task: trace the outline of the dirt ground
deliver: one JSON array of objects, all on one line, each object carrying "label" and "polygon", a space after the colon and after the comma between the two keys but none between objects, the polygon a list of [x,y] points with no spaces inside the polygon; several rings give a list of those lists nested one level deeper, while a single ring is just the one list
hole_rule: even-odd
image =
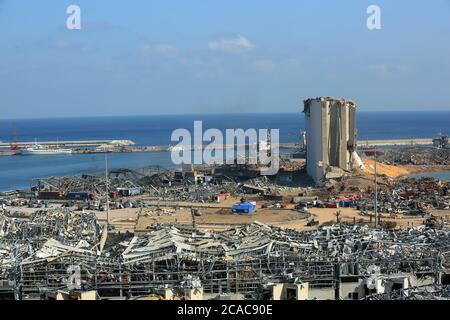
[{"label": "dirt ground", "polygon": [[[196,226],[202,229],[209,229],[220,230],[227,229],[231,227],[253,223],[255,221],[277,226],[281,223],[305,223],[306,220],[305,215],[293,210],[285,209],[258,209],[251,215],[233,215],[229,209],[215,209],[209,208],[202,210],[202,216],[195,217]],[[146,216],[140,215],[136,230],[144,230],[149,225],[155,223],[179,223],[189,225],[193,224],[192,216],[189,209],[176,210],[176,213],[172,215],[161,215],[163,216],[152,215]]]},{"label": "dirt ground", "polygon": [[[409,175],[425,172],[436,172],[450,170],[450,166],[446,165],[390,165],[377,162],[377,173],[380,175],[385,175],[390,178],[397,178]],[[363,161],[366,166],[363,170],[366,174],[374,174],[375,165],[375,161],[364,157]]]},{"label": "dirt ground", "polygon": [[[306,227],[307,219],[314,218],[320,225],[337,221],[336,211],[340,212],[339,217],[342,223],[355,223],[374,224],[374,219],[363,215],[357,210],[353,208],[313,208],[309,209],[310,218],[295,210],[292,205],[288,205],[286,209],[261,208],[262,202],[258,203],[256,211],[251,215],[239,215],[231,214],[230,206],[240,200],[236,198],[221,203],[195,204],[183,202],[171,203],[172,207],[160,206],[160,210],[156,207],[144,208],[139,216],[140,209],[134,208],[110,210],[109,215],[109,222],[115,231],[126,232],[144,231],[148,226],[158,223],[177,223],[192,226],[193,222],[190,208],[195,206],[200,209],[202,215],[195,218],[196,226],[203,230],[224,230],[236,226],[250,224],[256,221],[275,226],[298,230],[311,230],[318,227]],[[398,227],[405,227],[422,225],[424,221],[423,217],[381,214],[381,221],[395,221]],[[439,218],[443,218],[446,222],[450,221],[450,210],[431,210],[432,214]],[[15,210],[19,216],[25,217],[30,215],[35,209],[22,207]],[[95,211],[101,225],[106,222],[106,212]]]},{"label": "dirt ground", "polygon": [[[411,170],[405,166],[397,166],[389,165],[377,162],[377,173],[381,175],[385,175],[391,178],[394,178],[406,175],[412,174]],[[363,171],[368,174],[373,174],[375,170],[375,161],[373,160],[368,159],[364,159],[365,169],[364,167]]]},{"label": "dirt ground", "polygon": [[[292,208],[284,209],[264,209],[259,208],[251,215],[233,215],[229,209],[213,208],[207,208],[201,209],[202,215],[195,218],[197,228],[204,230],[224,230],[236,226],[250,224],[256,221],[275,226],[298,230],[300,231],[316,229],[318,227],[306,227],[309,218],[302,214]],[[155,206],[155,210],[145,209],[141,215],[138,215],[139,209],[132,208],[128,209],[112,210],[110,213],[110,224],[113,225],[116,231],[144,231],[148,226],[158,223],[177,223],[192,226],[193,223],[190,208],[167,209],[158,212]],[[320,225],[337,221],[336,211],[340,212],[339,219],[343,222],[352,224],[353,222],[369,224],[371,220],[373,225],[375,221],[368,216],[361,215],[359,211],[353,208],[342,208],[338,209],[322,208],[310,208],[311,215]],[[425,218],[396,215],[391,216],[386,214],[381,214],[381,221],[395,221],[398,227],[418,226],[423,224]],[[433,214],[438,217],[442,217],[448,222],[450,218],[450,210],[434,210]],[[106,220],[106,214],[103,212],[98,212],[97,215],[102,223]]]}]

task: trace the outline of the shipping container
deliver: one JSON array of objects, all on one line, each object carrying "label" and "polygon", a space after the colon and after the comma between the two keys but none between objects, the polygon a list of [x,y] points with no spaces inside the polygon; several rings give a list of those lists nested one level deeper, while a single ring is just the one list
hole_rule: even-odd
[{"label": "shipping container", "polygon": [[63,193],[59,191],[40,191],[38,196],[40,200],[41,199],[50,200],[55,200],[62,199],[63,197]]},{"label": "shipping container", "polygon": [[86,191],[82,191],[84,192],[68,192],[66,195],[66,199],[73,200],[94,200],[95,198],[95,193],[90,192]]},{"label": "shipping container", "polygon": [[226,194],[217,194],[213,195],[213,201],[218,202],[218,203],[225,200],[226,198]]},{"label": "shipping container", "polygon": [[212,181],[213,179],[213,177],[211,176],[203,176],[203,181],[206,183],[208,183]]},{"label": "shipping container", "polygon": [[332,202],[327,202],[325,203],[324,204],[325,208],[337,208],[339,207],[338,203]]},{"label": "shipping container", "polygon": [[182,179],[183,179],[183,172],[179,171],[175,171],[174,176],[174,178],[179,180]]},{"label": "shipping container", "polygon": [[142,193],[142,189],[139,187],[134,187],[132,188],[118,188],[117,190],[119,194],[120,195],[125,197],[130,196],[138,195]]},{"label": "shipping container", "polygon": [[142,193],[142,191],[140,187],[136,187],[134,188],[130,188],[129,191],[129,195],[131,196],[138,195]]},{"label": "shipping container", "polygon": [[318,197],[316,196],[297,196],[292,198],[292,203],[312,203],[317,200],[318,200]]}]

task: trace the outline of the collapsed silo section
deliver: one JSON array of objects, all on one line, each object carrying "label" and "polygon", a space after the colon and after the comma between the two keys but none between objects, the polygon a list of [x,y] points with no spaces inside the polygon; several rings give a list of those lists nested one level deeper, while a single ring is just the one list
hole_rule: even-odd
[{"label": "collapsed silo section", "polygon": [[309,99],[304,101],[304,107],[306,130],[307,156],[307,172],[317,184],[321,184],[328,179],[342,177],[346,171],[350,171],[352,168],[353,157],[356,149],[356,105],[353,101],[349,100],[326,97],[318,97],[320,98]]}]

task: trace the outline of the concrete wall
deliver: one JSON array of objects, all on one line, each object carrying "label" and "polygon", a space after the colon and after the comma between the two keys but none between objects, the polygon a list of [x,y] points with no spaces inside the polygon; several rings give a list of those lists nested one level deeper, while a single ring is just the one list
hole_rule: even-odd
[{"label": "concrete wall", "polygon": [[287,298],[287,291],[288,289],[292,289],[296,291],[296,300],[308,300],[309,285],[308,283],[296,284],[286,284],[280,283],[282,284],[277,284],[272,287],[272,296],[273,300],[286,300]]},{"label": "concrete wall", "polygon": [[203,288],[186,288],[185,291],[185,295],[186,299],[191,300],[203,300]]},{"label": "concrete wall", "polygon": [[364,286],[362,285],[362,281],[356,281],[358,282],[354,282],[340,283],[340,290],[339,295],[340,299],[346,300],[350,300],[349,295],[351,293],[357,292],[358,294],[358,299],[361,299],[364,295]]},{"label": "concrete wall", "polygon": [[56,296],[56,300],[99,300],[99,295],[98,297],[97,291],[91,290],[93,291],[88,291],[82,292],[78,294],[70,294],[66,292],[57,292]]},{"label": "concrete wall", "polygon": [[315,300],[313,299],[320,300],[333,300],[335,299],[335,295],[334,288],[330,288],[332,287],[328,288],[319,288],[309,289],[308,298],[310,300]]}]

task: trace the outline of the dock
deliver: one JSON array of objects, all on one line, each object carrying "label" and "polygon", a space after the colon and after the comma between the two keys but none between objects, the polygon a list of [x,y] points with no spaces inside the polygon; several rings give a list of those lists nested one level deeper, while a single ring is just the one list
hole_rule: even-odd
[{"label": "dock", "polygon": [[[76,140],[72,141],[49,141],[15,142],[14,144],[20,147],[25,147],[35,145],[36,143],[40,145],[52,147],[58,146],[63,147],[94,147],[102,145],[123,146],[130,146],[136,144],[131,140]],[[11,143],[9,142],[0,142],[0,148],[9,148]]]},{"label": "dock", "polygon": [[432,145],[433,143],[433,139],[429,138],[431,139],[400,139],[378,140],[361,140],[357,142],[357,145],[361,147],[382,146],[401,146],[428,145]]},{"label": "dock", "polygon": [[[433,139],[429,138],[421,138],[419,139],[398,139],[376,140],[361,140],[357,141],[357,147],[366,147],[387,146],[406,146],[429,145],[433,145]],[[295,149],[299,148],[299,145],[295,143],[279,143],[280,148],[289,149]]]},{"label": "dock", "polygon": [[[84,154],[93,153],[93,149],[90,147],[97,147],[103,145],[108,145],[114,147],[112,152],[170,152],[173,148],[170,146],[136,146],[132,140],[79,140],[75,141],[41,141],[37,144],[50,147],[72,147],[74,154]],[[378,140],[361,140],[357,142],[358,147],[365,148],[385,146],[418,146],[433,145],[433,139],[400,139]],[[7,156],[16,154],[18,151],[7,150],[10,146],[10,142],[0,142],[0,156]],[[299,143],[279,143],[279,149],[291,149],[295,150],[300,148]],[[223,150],[235,148],[239,149],[250,147],[246,144],[244,145],[223,145],[221,148],[217,147],[218,150],[222,149]],[[17,146],[21,148],[34,145],[36,142],[16,142]],[[189,151],[202,150],[203,146],[192,146],[184,151]]]}]

